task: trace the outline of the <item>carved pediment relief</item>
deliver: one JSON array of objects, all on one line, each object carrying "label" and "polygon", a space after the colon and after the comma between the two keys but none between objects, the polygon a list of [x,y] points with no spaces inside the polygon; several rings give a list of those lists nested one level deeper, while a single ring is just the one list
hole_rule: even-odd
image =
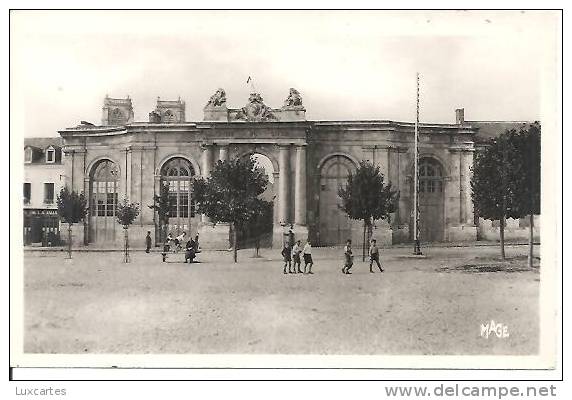
[{"label": "carved pediment relief", "polygon": [[251,93],[247,105],[240,109],[238,111],[235,117],[236,120],[253,121],[268,121],[277,120],[277,118],[274,114],[271,108],[264,104],[263,99],[261,95],[257,93]]}]

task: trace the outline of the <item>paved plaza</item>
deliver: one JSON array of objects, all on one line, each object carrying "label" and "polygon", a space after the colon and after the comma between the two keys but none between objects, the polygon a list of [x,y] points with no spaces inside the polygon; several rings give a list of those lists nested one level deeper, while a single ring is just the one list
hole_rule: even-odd
[{"label": "paved plaza", "polygon": [[[352,276],[341,274],[342,252],[340,248],[314,249],[314,275],[283,275],[279,249],[261,249],[262,258],[252,258],[252,250],[240,250],[238,264],[233,264],[230,252],[203,252],[195,265],[184,264],[182,254],[173,255],[163,264],[159,253],[131,252],[132,262],[124,265],[122,252],[74,252],[72,261],[64,261],[64,252],[25,252],[24,277],[25,324],[24,351],[30,353],[128,353],[373,354],[534,354],[538,352],[539,323],[538,302],[540,272],[526,270],[526,246],[507,246],[507,256],[513,258],[510,271],[485,268],[500,253],[497,246],[425,248],[425,258],[410,258],[410,247],[381,249],[385,272],[372,274],[357,254]],[[481,336],[481,325],[493,320],[508,327],[509,337]]]}]

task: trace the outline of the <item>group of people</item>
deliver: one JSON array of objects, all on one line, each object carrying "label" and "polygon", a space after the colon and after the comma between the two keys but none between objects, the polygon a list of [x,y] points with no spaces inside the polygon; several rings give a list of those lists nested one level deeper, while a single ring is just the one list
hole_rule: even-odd
[{"label": "group of people", "polygon": [[[181,234],[175,237],[170,233],[167,236],[163,245],[162,257],[162,261],[166,263],[167,256],[171,251],[178,252],[183,249],[183,243],[185,243],[186,236],[186,232],[182,232]],[[186,243],[184,247],[185,251],[185,257],[184,262],[194,263],[197,253],[200,253],[199,240],[199,235],[197,234],[194,239],[190,238]],[[150,232],[147,233],[146,244],[147,248],[146,251],[148,254],[151,247],[151,241]]]},{"label": "group of people", "polygon": [[[369,265],[370,273],[374,273],[373,266],[374,261],[381,272],[385,270],[381,267],[379,253],[379,248],[377,247],[376,240],[372,239],[370,244],[369,251]],[[352,249],[352,240],[348,239],[344,248],[344,256],[345,260],[344,264],[342,268],[342,273],[347,274],[351,274],[350,270],[353,266],[354,262],[353,263],[354,257]]]},{"label": "group of people", "polygon": [[[281,253],[284,261],[283,274],[290,274],[294,273],[313,274],[312,269],[313,264],[312,253],[312,248],[309,238],[303,247],[300,240],[295,241],[292,245],[290,240],[284,242],[284,246]],[[162,260],[166,263],[167,256],[171,251],[172,245],[174,253],[182,250],[186,237],[186,232],[182,232],[181,234],[175,237],[169,233],[163,245]],[[193,263],[198,252],[200,254],[199,239],[198,233],[193,240],[191,237],[186,243],[185,248],[185,262]],[[369,265],[370,273],[374,273],[373,265],[375,262],[381,273],[384,272],[380,262],[380,253],[375,238],[370,241],[369,254]],[[344,264],[342,268],[342,274],[352,274],[350,271],[354,264],[354,257],[352,249],[352,241],[348,239],[344,248]],[[152,245],[151,232],[148,230],[146,238],[146,253],[149,253]],[[301,265],[302,259],[304,262],[304,268],[302,272]],[[293,238],[293,234],[288,237]]]},{"label": "group of people", "polygon": [[[281,253],[284,260],[284,267],[283,272],[284,274],[291,273],[296,273],[313,274],[312,269],[313,264],[312,253],[312,249],[309,239],[303,247],[300,240],[297,240],[291,248],[289,241],[285,243]],[[301,256],[303,257],[304,263],[304,271],[301,270]]]},{"label": "group of people", "polygon": [[[303,248],[299,239],[292,247],[289,242],[285,242],[281,253],[283,257],[284,263],[283,273],[304,273],[313,274],[312,270],[313,262],[311,251],[312,248],[309,239],[306,243]],[[375,239],[372,238],[369,249],[369,265],[370,273],[374,273],[373,265],[375,262],[381,273],[384,272],[380,262],[380,252]],[[344,248],[344,264],[342,268],[342,273],[347,274],[353,274],[350,271],[354,264],[354,257],[352,249],[352,241],[348,239]],[[301,270],[301,255],[303,256],[304,264],[304,271]]]}]

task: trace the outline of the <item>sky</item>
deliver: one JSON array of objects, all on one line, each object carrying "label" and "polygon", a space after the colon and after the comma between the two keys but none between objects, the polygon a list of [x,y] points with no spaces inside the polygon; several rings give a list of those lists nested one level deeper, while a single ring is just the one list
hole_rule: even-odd
[{"label": "sky", "polygon": [[456,108],[464,108],[466,120],[537,120],[541,118],[542,77],[545,73],[546,41],[553,33],[552,16],[546,12],[472,12],[306,11],[209,11],[19,11],[11,13],[11,115],[17,123],[18,133],[27,137],[58,136],[58,130],[77,125],[82,119],[99,125],[104,96],[120,98],[129,95],[133,102],[136,121],[147,121],[158,96],[165,100],[180,98],[186,102],[186,121],[202,121],[202,108],[218,87],[226,89],[228,107],[243,107],[252,88],[246,82],[249,76],[269,107],[280,107],[292,86],[301,92],[309,120],[382,120],[415,121],[415,74],[420,73],[420,122],[454,123]]}]

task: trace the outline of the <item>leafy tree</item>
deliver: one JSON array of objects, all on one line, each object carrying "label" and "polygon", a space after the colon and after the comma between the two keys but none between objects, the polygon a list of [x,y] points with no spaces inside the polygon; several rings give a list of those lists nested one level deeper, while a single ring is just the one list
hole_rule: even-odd
[{"label": "leafy tree", "polygon": [[541,127],[540,123],[536,122],[526,127],[521,127],[518,133],[514,133],[510,136],[513,146],[514,155],[512,159],[511,177],[510,181],[513,200],[512,218],[521,218],[528,217],[530,222],[529,231],[529,241],[528,266],[532,268],[533,252],[533,239],[534,215],[540,213],[541,157]]},{"label": "leafy tree", "polygon": [[480,217],[491,220],[498,220],[500,227],[499,231],[500,241],[501,258],[505,260],[505,241],[504,234],[506,223],[506,218],[510,217],[517,218],[514,207],[514,170],[516,163],[515,136],[517,132],[513,129],[506,131],[498,137],[490,140],[483,149],[476,154],[472,171],[471,183],[472,197],[475,213]]},{"label": "leafy tree", "polygon": [[197,204],[198,212],[206,215],[214,223],[229,223],[233,232],[234,262],[237,262],[237,231],[246,225],[248,221],[256,219],[268,205],[268,202],[260,198],[268,183],[267,177],[263,169],[256,168],[254,160],[248,159],[238,159],[227,161],[218,161],[207,179],[199,178],[193,182],[193,194]]},{"label": "leafy tree", "polygon": [[167,229],[169,221],[169,211],[170,207],[169,198],[169,187],[167,183],[161,185],[160,190],[160,194],[154,196],[154,204],[149,206],[148,207],[156,211],[157,213],[160,230],[159,239],[160,242],[164,241],[167,235]]},{"label": "leafy tree", "polygon": [[68,258],[72,258],[71,252],[72,244],[72,224],[81,222],[85,217],[88,210],[87,201],[83,193],[78,193],[74,191],[70,191],[67,186],[62,188],[57,197],[58,214],[60,217],[61,221],[68,224]]},{"label": "leafy tree", "polygon": [[[260,252],[261,240],[270,232],[272,232],[273,222],[273,206],[271,202],[261,203],[261,211],[255,215],[255,217],[246,222],[242,227],[241,231],[239,232],[247,245],[254,245],[254,257],[260,257]],[[240,236],[238,239],[239,246],[242,242]]]},{"label": "leafy tree", "polygon": [[122,225],[124,229],[124,262],[130,262],[129,251],[128,229],[130,225],[134,222],[135,218],[139,215],[139,205],[136,203],[130,203],[127,198],[124,198],[122,202],[117,205],[116,215],[116,219],[118,223]]},{"label": "leafy tree", "polygon": [[367,161],[362,161],[355,172],[348,175],[346,187],[339,188],[338,194],[342,201],[340,207],[351,219],[363,221],[363,261],[365,261],[366,251],[366,243],[370,239],[366,240],[366,232],[371,236],[371,229],[374,221],[388,219],[395,210],[397,196],[397,192],[392,190],[391,183],[384,183],[384,175],[380,172],[380,168]]}]

